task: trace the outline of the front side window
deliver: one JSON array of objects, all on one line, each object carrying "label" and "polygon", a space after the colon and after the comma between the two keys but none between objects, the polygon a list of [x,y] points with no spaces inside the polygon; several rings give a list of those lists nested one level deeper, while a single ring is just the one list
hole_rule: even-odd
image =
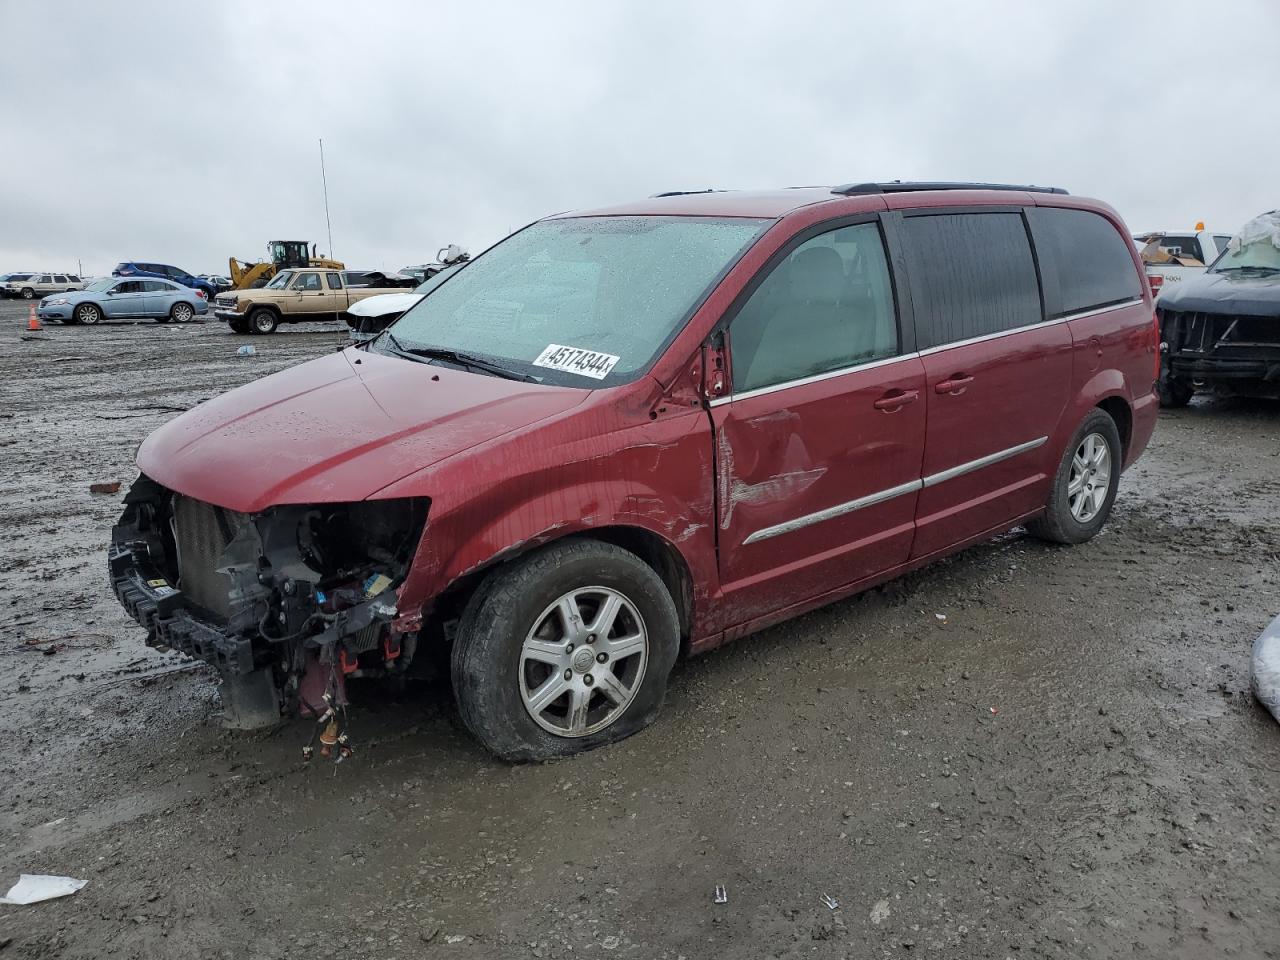
[{"label": "front side window", "polygon": [[1046,296],[1052,315],[1059,316],[1119,303],[1143,297],[1142,277],[1133,261],[1129,243],[1109,220],[1092,211],[1047,207],[1039,207],[1026,210],[1045,278]]},{"label": "front side window", "polygon": [[51,275],[42,275],[38,278],[37,282],[43,284],[48,284],[53,282]]},{"label": "front side window", "polygon": [[904,222],[912,306],[915,314],[919,347],[925,349],[1028,326],[1043,321],[1038,279],[1023,219],[1019,213],[932,214],[905,217]]},{"label": "front side window", "polygon": [[315,273],[302,273],[298,275],[291,288],[300,291],[321,291],[321,283],[319,275]]},{"label": "front side window", "polygon": [[735,393],[758,389],[894,356],[900,351],[895,308],[883,243],[877,223],[864,223],[825,232],[804,242],[771,270],[730,323],[729,332]]},{"label": "front side window", "polygon": [[608,386],[632,380],[653,362],[724,273],[770,221],[745,218],[638,216],[570,218],[542,221],[520,231],[446,277],[398,320],[379,349],[435,348],[474,355],[541,382],[584,387]]},{"label": "front side window", "polygon": [[143,292],[143,281],[126,281],[117,285],[114,291],[117,294],[131,294]]}]

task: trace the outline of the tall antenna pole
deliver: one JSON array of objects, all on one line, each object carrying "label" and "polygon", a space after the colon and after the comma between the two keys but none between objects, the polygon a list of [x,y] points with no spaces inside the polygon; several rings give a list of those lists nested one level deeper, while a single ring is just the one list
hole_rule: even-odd
[{"label": "tall antenna pole", "polygon": [[329,250],[328,255],[329,259],[334,259],[334,252],[327,191],[327,179],[325,173],[325,169],[323,145],[323,138],[319,139],[320,156],[322,176],[322,182],[324,193],[324,200],[329,243]]}]

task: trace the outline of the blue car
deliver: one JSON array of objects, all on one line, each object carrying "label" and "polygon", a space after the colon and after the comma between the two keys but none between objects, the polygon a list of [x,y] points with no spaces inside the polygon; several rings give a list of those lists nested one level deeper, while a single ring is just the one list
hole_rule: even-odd
[{"label": "blue car", "polygon": [[42,319],[57,320],[65,324],[95,325],[104,319],[153,318],[160,322],[185,322],[208,312],[208,302],[200,292],[169,280],[153,279],[128,279],[111,277],[92,282],[82,291],[71,291],[52,295],[43,299],[38,306],[38,314]]},{"label": "blue car", "polygon": [[120,262],[111,273],[114,277],[146,277],[170,280],[191,288],[202,290],[210,300],[218,292],[216,286],[207,280],[194,276],[179,268],[170,265],[148,262]]}]

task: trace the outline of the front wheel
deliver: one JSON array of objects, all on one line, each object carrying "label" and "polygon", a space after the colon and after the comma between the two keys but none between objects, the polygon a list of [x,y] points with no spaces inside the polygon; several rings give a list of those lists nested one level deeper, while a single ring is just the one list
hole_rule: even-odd
[{"label": "front wheel", "polygon": [[94,325],[100,322],[102,318],[102,311],[94,304],[88,303],[84,303],[77,306],[73,313],[74,320],[78,323],[88,325]]},{"label": "front wheel", "polygon": [[35,292],[33,288],[25,287],[21,291],[21,297],[25,300],[31,300],[35,298]]},{"label": "front wheel", "polygon": [[277,316],[273,310],[266,308],[256,308],[249,314],[248,323],[252,332],[256,334],[269,334],[274,332],[278,324]]},{"label": "front wheel", "polygon": [[1180,408],[1188,405],[1195,391],[1193,386],[1182,379],[1174,377],[1167,373],[1163,373],[1157,384],[1157,390],[1160,406],[1168,408]]},{"label": "front wheel", "polygon": [[633,734],[654,721],[664,699],[668,676],[678,654],[680,630],[675,604],[661,577],[638,557],[615,545],[577,538],[556,544],[495,570],[471,598],[460,622],[451,665],[454,692],[464,724],[491,751],[508,760],[544,760],[579,753]]},{"label": "front wheel", "polygon": [[1098,533],[1108,518],[1117,492],[1122,461],[1122,449],[1118,431],[1112,417],[1096,408],[1086,417],[1068,445],[1055,476],[1052,491],[1044,514],[1027,525],[1030,532],[1042,539],[1063,544],[1077,544],[1090,539]]}]

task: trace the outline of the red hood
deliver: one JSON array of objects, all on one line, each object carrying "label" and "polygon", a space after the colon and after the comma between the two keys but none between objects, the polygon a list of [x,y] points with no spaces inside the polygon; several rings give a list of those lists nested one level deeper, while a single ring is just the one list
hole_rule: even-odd
[{"label": "red hood", "polygon": [[153,432],[141,446],[136,463],[144,473],[172,490],[240,512],[257,512],[277,504],[354,501],[364,499],[393,482],[462,451],[571,408],[589,396],[585,391],[530,384],[348,349],[255,381],[193,408]]}]

